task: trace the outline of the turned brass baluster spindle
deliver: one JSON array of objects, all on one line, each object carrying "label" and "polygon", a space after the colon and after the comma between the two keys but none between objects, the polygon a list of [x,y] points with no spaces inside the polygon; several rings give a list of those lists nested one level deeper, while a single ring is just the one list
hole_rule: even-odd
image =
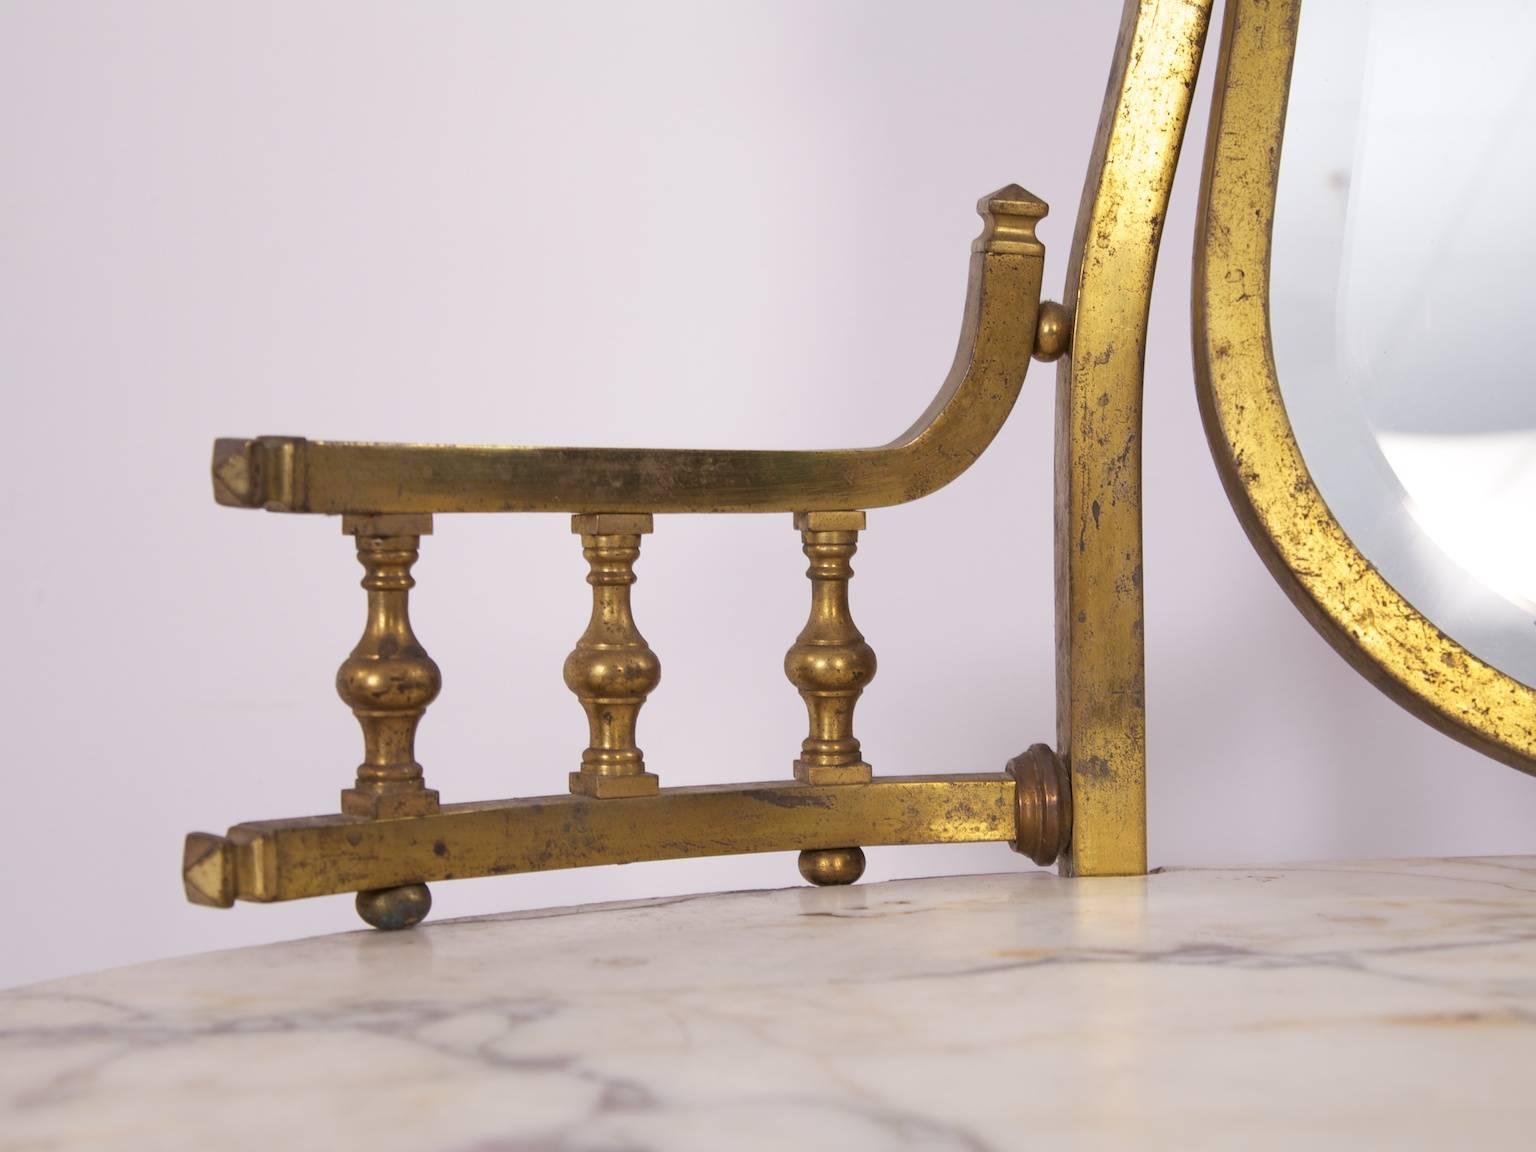
[{"label": "turned brass baluster spindle", "polygon": [[651,514],[579,514],[572,517],[572,531],[582,536],[583,554],[591,567],[587,579],[594,592],[590,623],[564,664],[564,681],[578,698],[589,721],[590,743],[582,754],[580,770],[569,774],[570,792],[602,799],[656,794],[660,785],[656,774],[646,771],[642,752],[636,744],[636,722],[641,706],[660,681],[660,662],[637,628],[632,615],[630,589],[635,582],[634,565],[639,556],[641,536],[654,530]]},{"label": "turned brass baluster spindle", "polygon": [[358,718],[364,736],[365,756],[358,768],[355,786],[342,792],[342,811],[349,815],[385,818],[430,814],[439,810],[438,792],[427,788],[414,749],[415,732],[425,710],[441,690],[441,672],[416,639],[409,620],[408,595],[415,583],[410,570],[418,558],[420,537],[432,533],[431,515],[344,516],[343,532],[356,538],[357,555],[366,572],[361,584],[369,594],[367,623],[361,639],[336,674],[337,692]]},{"label": "turned brass baluster spindle", "polygon": [[[784,658],[786,675],[798,689],[808,708],[809,733],[793,766],[795,779],[814,785],[863,784],[872,780],[871,766],[862,759],[860,743],[853,733],[853,710],[865,686],[873,679],[877,666],[875,654],[852,621],[848,599],[848,585],[853,573],[850,561],[857,549],[858,534],[867,524],[863,511],[797,513],[794,520],[810,565],[806,573],[813,585],[809,620]],[[801,851],[798,863],[800,874],[813,885],[832,886],[855,883],[865,871],[865,855],[859,846]]]},{"label": "turned brass baluster spindle", "polygon": [[863,511],[799,513],[795,518],[810,565],[806,573],[813,585],[809,620],[786,655],[785,672],[807,704],[810,731],[793,766],[795,778],[809,784],[845,784],[869,782],[872,767],[862,759],[860,743],[853,733],[853,710],[864,688],[876,675],[876,656],[852,621],[848,600],[848,583],[854,571],[849,563],[857,548],[858,532],[866,526]]}]

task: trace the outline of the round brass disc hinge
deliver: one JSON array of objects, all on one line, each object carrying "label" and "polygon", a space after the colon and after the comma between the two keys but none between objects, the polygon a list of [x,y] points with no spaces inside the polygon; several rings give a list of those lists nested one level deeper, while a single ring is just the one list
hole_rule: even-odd
[{"label": "round brass disc hinge", "polygon": [[1008,762],[1004,771],[1016,782],[1016,838],[1010,846],[1042,867],[1052,864],[1070,844],[1072,816],[1070,775],[1066,765],[1049,745],[1036,744]]}]

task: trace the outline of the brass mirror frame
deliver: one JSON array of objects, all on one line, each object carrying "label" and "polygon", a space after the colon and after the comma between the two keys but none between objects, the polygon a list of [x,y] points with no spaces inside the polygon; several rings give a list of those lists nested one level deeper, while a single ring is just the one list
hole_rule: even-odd
[{"label": "brass mirror frame", "polygon": [[1215,82],[1197,225],[1192,288],[1194,363],[1202,419],[1226,493],[1257,552],[1293,603],[1352,666],[1391,698],[1436,729],[1512,767],[1536,775],[1536,691],[1476,657],[1447,636],[1388,583],[1345,533],[1313,482],[1285,409],[1270,330],[1270,254],[1282,145],[1301,0],[1228,0]]}]

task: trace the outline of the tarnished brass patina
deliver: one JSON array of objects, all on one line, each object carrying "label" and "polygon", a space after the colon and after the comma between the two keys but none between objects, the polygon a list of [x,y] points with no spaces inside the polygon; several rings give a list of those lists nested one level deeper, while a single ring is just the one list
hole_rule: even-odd
[{"label": "tarnished brass patina", "polygon": [[863,851],[857,847],[837,849],[809,850],[800,852],[797,869],[805,880],[816,886],[841,886],[855,883],[864,873],[866,861]]},{"label": "tarnished brass patina", "polygon": [[1071,851],[1061,858],[1064,872],[1082,875],[1140,874],[1146,871],[1145,716],[1141,486],[1142,391],[1151,289],[1160,238],[1207,27],[1211,0],[1128,1],[1070,256],[1064,307],[1071,316],[1070,355],[1059,360],[1056,406],[1056,566],[1058,749],[1070,768],[1074,814]]},{"label": "tarnished brass patina", "polygon": [[952,369],[929,408],[908,431],[884,447],[822,451],[685,450],[397,445],[312,441],[289,437],[217,440],[212,468],[215,499],[222,504],[287,512],[793,512],[888,506],[915,500],[951,482],[973,463],[992,441],[1017,399],[1033,352],[1044,251],[1034,232],[1048,206],[1018,185],[1010,185],[978,202],[985,228],[974,245],[959,346]]},{"label": "tarnished brass patina", "polygon": [[580,768],[568,777],[571,792],[606,799],[656,794],[659,784],[658,776],[645,770],[643,755],[636,743],[636,723],[641,706],[660,681],[661,664],[634,623],[630,590],[635,581],[634,564],[639,557],[641,537],[653,530],[653,516],[639,514],[586,514],[572,517],[572,531],[580,535],[590,569],[587,579],[594,592],[590,623],[564,664],[564,682],[577,696],[589,721],[590,743],[582,754]]},{"label": "tarnished brass patina", "polygon": [[410,570],[418,558],[420,537],[432,532],[432,518],[425,515],[343,517],[342,532],[355,537],[358,558],[366,571],[362,583],[369,597],[365,632],[335,677],[338,693],[352,709],[363,729],[365,756],[358,768],[355,786],[342,792],[341,810],[350,815],[380,818],[419,815],[438,810],[438,793],[425,787],[422,769],[414,754],[415,733],[426,708],[442,688],[439,669],[416,639],[409,619],[408,595],[415,583]]},{"label": "tarnished brass patina", "polygon": [[785,671],[807,705],[810,731],[792,768],[795,779],[812,784],[864,784],[871,779],[872,767],[863,760],[860,743],[853,733],[853,711],[865,686],[873,679],[877,668],[876,656],[854,624],[849,609],[848,585],[853,573],[850,562],[866,520],[864,511],[800,513],[794,523],[801,533],[803,550],[810,562],[807,574],[813,586],[809,620],[784,658]]},{"label": "tarnished brass patina", "polygon": [[1070,350],[1071,328],[1072,318],[1065,306],[1055,301],[1042,301],[1039,310],[1033,358],[1042,362],[1055,362]]},{"label": "tarnished brass patina", "polygon": [[1253,545],[1290,599],[1340,654],[1387,695],[1441,731],[1519,770],[1536,774],[1536,691],[1479,659],[1437,629],[1390,585],[1351,541],[1325,503],[1306,466],[1284,407],[1269,329],[1271,239],[1285,117],[1300,9],[1299,0],[1228,0],[1208,138],[1194,269],[1193,310],[1196,376],[1202,416],[1224,486]]}]

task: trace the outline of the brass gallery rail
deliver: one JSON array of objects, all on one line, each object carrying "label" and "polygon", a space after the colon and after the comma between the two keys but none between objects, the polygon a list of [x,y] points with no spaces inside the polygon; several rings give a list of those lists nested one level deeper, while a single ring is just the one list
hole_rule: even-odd
[{"label": "brass gallery rail", "polygon": [[[1041,864],[1054,861],[1070,839],[1071,799],[1065,764],[1040,744],[998,774],[875,778],[853,729],[854,706],[877,670],[874,652],[852,621],[847,590],[866,508],[910,502],[952,481],[992,443],[1018,398],[1032,357],[1053,360],[1067,348],[1066,312],[1039,299],[1044,251],[1034,231],[1047,206],[1012,184],[978,203],[985,227],[972,247],[962,331],[953,367],[928,409],[904,436],[881,448],[823,451],[694,451],[350,444],[272,436],[215,443],[213,491],[218,503],[280,512],[340,514],[343,534],[353,536],[369,599],[366,630],[337,675],[337,689],[363,728],[364,757],[336,815],[239,825],[223,836],[194,832],[186,841],[183,874],[188,899],[216,907],[357,891],[359,914],[377,928],[408,928],[428,914],[431,881],[657,859],[798,850],[801,875],[816,884],[852,884],[864,870],[863,846],[1007,840]],[[408,613],[413,567],[437,513],[564,511],[581,540],[593,597],[590,621],[564,665],[564,677],[588,717],[590,742],[568,780],[571,795],[444,806],[414,756],[415,729],[442,686],[439,670],[415,636]],[[663,790],[636,740],[637,714],[661,678],[661,664],[635,623],[630,594],[642,543],[660,512],[793,512],[811,583],[810,617],[785,657],[785,672],[807,706],[808,732],[784,782]]]}]

